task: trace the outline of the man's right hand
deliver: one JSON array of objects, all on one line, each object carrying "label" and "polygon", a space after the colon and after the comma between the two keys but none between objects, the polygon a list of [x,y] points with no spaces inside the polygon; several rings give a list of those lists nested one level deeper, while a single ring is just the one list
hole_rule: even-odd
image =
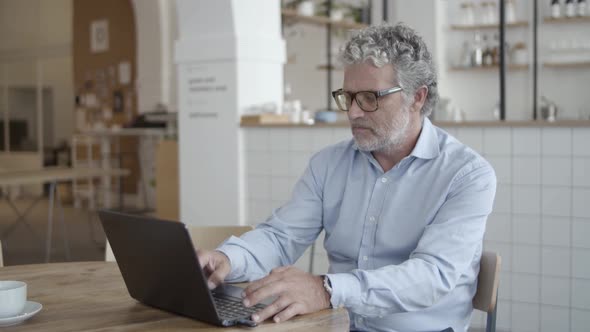
[{"label": "man's right hand", "polygon": [[231,267],[229,259],[226,255],[219,251],[213,250],[214,251],[204,250],[197,250],[198,259],[208,279],[208,288],[213,289],[222,284],[225,278],[231,271]]}]

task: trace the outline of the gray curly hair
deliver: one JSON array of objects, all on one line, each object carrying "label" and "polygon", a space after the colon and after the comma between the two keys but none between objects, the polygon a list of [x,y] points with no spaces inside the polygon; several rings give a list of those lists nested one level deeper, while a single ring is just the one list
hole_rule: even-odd
[{"label": "gray curly hair", "polygon": [[340,53],[340,61],[345,65],[358,64],[370,60],[377,67],[381,67],[387,64],[391,64],[395,66],[398,83],[403,89],[404,99],[411,104],[415,93],[421,86],[427,86],[428,94],[421,112],[422,116],[429,116],[436,106],[438,100],[437,79],[436,71],[431,54],[420,35],[414,30],[403,23],[399,23],[394,26],[384,24],[377,26],[373,26],[357,31],[344,46]]}]

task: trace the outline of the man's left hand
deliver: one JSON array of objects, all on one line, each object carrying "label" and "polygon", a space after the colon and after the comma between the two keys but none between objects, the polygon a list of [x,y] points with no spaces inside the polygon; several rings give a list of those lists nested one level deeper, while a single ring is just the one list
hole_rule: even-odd
[{"label": "man's left hand", "polygon": [[275,301],[260,311],[252,315],[252,319],[257,322],[261,322],[272,316],[275,322],[282,322],[291,318],[296,315],[310,313],[325,309],[330,307],[330,297],[323,285],[323,280],[321,276],[312,275],[291,266],[287,266],[273,269],[269,275],[250,284],[244,291],[244,305],[248,307],[252,306],[269,297],[276,297]]}]

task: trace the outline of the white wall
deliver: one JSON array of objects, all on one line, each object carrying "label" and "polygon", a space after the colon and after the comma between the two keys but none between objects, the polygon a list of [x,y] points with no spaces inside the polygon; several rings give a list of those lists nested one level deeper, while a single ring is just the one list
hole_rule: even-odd
[{"label": "white wall", "polygon": [[[500,284],[498,314],[498,330],[519,332],[530,331],[587,331],[590,309],[590,194],[590,128],[513,128],[503,127],[481,128],[451,128],[447,130],[489,160],[497,172],[498,186],[493,213],[488,220],[484,244],[486,249],[500,252],[503,261]],[[244,128],[246,159],[246,191],[247,223],[255,225],[265,220],[271,212],[289,199],[293,186],[302,173],[313,153],[328,145],[351,137],[349,128]],[[328,264],[321,237],[316,243],[313,273],[320,274],[327,272]],[[473,326],[484,326],[484,316],[478,312],[473,319]],[[301,268],[308,269],[309,252],[296,264]]]},{"label": "white wall", "polygon": [[178,31],[176,15],[176,0],[132,0],[135,15],[137,36],[137,73],[138,113],[153,111],[158,103],[163,103],[171,110],[177,110],[176,67],[173,56],[174,43],[178,38]]},{"label": "white wall", "polygon": [[[35,88],[38,82],[38,74],[41,79],[40,84],[51,89],[53,96],[53,140],[45,142],[45,146],[52,146],[63,140],[69,139],[73,132],[73,108],[74,100],[71,47],[72,41],[72,0],[64,0],[47,1],[39,0],[0,0],[0,66],[0,85],[24,86]],[[40,67],[36,67],[39,60]]]}]

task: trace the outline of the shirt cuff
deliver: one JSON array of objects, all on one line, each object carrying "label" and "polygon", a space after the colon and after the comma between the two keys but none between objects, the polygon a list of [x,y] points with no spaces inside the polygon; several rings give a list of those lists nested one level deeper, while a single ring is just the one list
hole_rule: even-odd
[{"label": "shirt cuff", "polygon": [[226,255],[230,262],[231,272],[226,276],[225,281],[228,282],[240,282],[245,281],[244,279],[246,267],[246,259],[244,255],[244,249],[238,245],[227,243],[231,241],[233,237],[227,241],[219,247],[216,250]]},{"label": "shirt cuff", "polygon": [[339,273],[335,274],[329,274],[325,275],[329,278],[332,288],[332,295],[330,301],[333,308],[347,306],[347,304],[354,303],[354,299],[359,297],[361,292],[361,287],[360,282],[356,276],[351,273]]}]

